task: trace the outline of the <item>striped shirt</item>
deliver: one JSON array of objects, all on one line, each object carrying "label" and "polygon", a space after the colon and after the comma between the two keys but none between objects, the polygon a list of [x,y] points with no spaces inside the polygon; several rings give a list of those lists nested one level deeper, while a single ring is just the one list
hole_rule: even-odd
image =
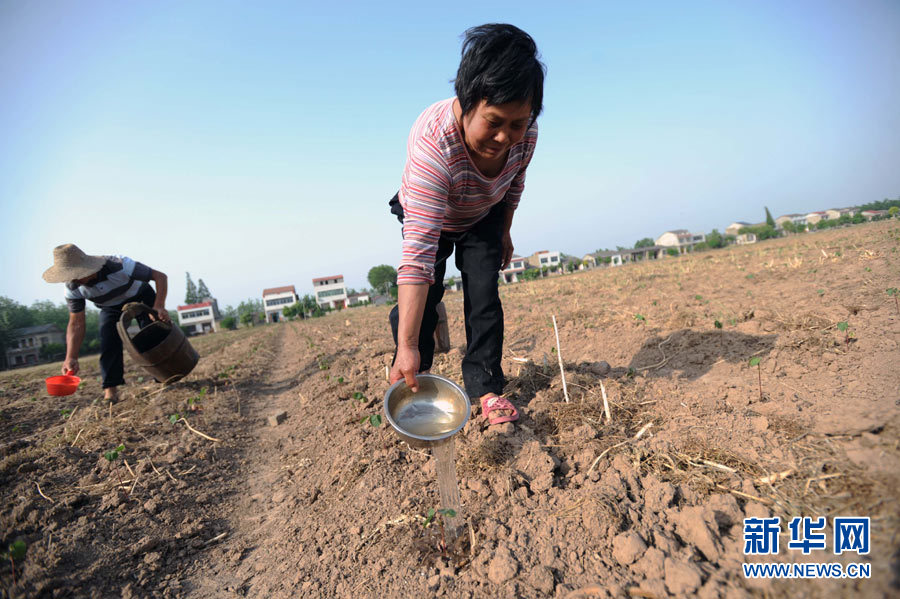
[{"label": "striped shirt", "polygon": [[70,313],[76,313],[84,311],[87,299],[91,301],[100,308],[120,305],[137,295],[142,285],[151,279],[151,270],[148,266],[124,256],[106,256],[106,262],[98,273],[98,280],[88,285],[78,286],[71,282],[66,283],[65,297]]},{"label": "striped shirt", "polygon": [[485,216],[493,206],[504,200],[511,209],[516,209],[523,191],[526,170],[532,158],[537,140],[537,125],[533,122],[521,141],[510,148],[506,165],[496,177],[486,177],[481,174],[469,156],[453,111],[454,97],[433,104],[420,115],[413,126],[408,139],[407,160],[400,187],[399,198],[404,211],[402,254],[397,280],[398,284],[433,284],[435,256],[441,231],[461,232],[469,229]]}]

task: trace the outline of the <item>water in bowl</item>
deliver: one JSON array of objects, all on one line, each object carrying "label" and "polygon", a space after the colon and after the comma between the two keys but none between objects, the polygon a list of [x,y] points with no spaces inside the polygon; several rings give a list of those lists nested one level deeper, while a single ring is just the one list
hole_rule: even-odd
[{"label": "water in bowl", "polygon": [[398,425],[404,430],[415,435],[430,437],[438,436],[454,430],[460,423],[459,417],[455,411],[453,403],[448,400],[427,398],[421,401],[411,401],[398,410],[394,417]]}]

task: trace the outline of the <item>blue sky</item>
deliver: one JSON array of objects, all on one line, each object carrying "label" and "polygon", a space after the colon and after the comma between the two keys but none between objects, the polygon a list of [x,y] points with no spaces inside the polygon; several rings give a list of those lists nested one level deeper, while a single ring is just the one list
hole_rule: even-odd
[{"label": "blue sky", "polygon": [[55,245],[74,241],[90,254],[126,254],[170,275],[170,309],[184,299],[184,271],[205,281],[222,306],[260,295],[264,287],[294,284],[301,294],[311,292],[311,278],[341,273],[350,287],[364,287],[371,266],[399,262],[400,226],[387,212],[387,200],[399,187],[409,127],[426,105],[451,96],[463,30],[484,22],[512,22],[534,36],[548,70],[538,146],[512,233],[519,255],[546,248],[577,255],[682,228],[704,233],[737,220],[762,221],[766,204],[774,216],[900,197],[900,4],[894,0],[697,2],[438,3],[166,2],[141,3],[2,0],[0,12],[0,293],[23,303],[62,298],[63,289],[40,279]]}]

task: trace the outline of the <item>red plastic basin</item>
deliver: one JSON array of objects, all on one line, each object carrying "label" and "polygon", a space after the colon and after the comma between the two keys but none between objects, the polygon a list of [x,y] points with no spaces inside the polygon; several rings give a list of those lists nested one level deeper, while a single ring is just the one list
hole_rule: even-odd
[{"label": "red plastic basin", "polygon": [[47,392],[52,396],[65,396],[73,394],[77,389],[81,381],[79,377],[72,375],[59,375],[48,377],[46,381]]}]

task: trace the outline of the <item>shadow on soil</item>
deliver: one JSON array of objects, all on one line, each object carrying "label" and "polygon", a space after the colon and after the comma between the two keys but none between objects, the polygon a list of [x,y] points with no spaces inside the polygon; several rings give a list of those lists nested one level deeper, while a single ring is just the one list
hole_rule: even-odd
[{"label": "shadow on soil", "polygon": [[648,376],[670,376],[674,370],[683,378],[693,380],[703,376],[718,362],[745,363],[752,357],[766,357],[774,348],[777,334],[757,336],[732,331],[698,331],[683,329],[664,337],[654,336],[645,340],[640,350],[633,356],[628,368]]}]

